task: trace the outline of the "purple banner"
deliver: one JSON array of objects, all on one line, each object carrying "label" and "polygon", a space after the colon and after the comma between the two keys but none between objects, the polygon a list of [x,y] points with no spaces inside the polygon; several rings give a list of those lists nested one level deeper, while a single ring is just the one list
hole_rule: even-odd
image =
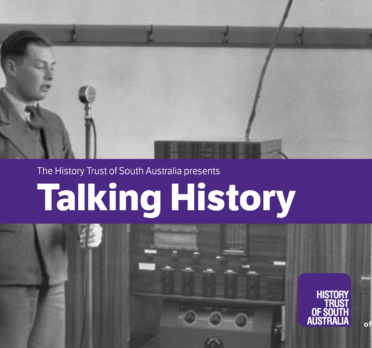
[{"label": "purple banner", "polygon": [[1,177],[0,223],[78,223],[88,221],[92,223],[318,223],[372,223],[371,203],[372,189],[372,160],[366,160],[22,160],[0,160]]}]

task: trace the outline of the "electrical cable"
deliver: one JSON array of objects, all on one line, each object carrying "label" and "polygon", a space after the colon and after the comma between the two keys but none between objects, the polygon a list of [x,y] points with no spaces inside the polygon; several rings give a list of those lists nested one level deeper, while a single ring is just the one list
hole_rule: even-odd
[{"label": "electrical cable", "polygon": [[279,151],[278,154],[279,154],[286,159],[288,159],[288,158],[283,152]]},{"label": "electrical cable", "polygon": [[271,56],[276,45],[279,37],[280,32],[281,32],[289,13],[293,0],[288,0],[288,2],[281,22],[277,30],[273,40],[269,51],[260,75],[259,81],[253,105],[245,134],[245,138],[248,143],[249,141],[249,137],[252,125],[256,115],[256,109],[260,95],[263,84],[264,77],[270,60]]}]

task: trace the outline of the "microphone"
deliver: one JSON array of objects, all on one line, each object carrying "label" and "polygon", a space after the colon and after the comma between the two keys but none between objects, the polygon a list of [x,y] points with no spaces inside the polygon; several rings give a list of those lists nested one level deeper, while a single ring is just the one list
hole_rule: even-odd
[{"label": "microphone", "polygon": [[90,86],[82,86],[79,90],[78,96],[79,94],[79,99],[82,103],[87,104],[93,103],[96,97],[96,92],[94,88]]},{"label": "microphone", "polygon": [[86,105],[85,106],[85,119],[90,118],[91,118],[91,112],[90,114],[91,109],[91,105],[95,100],[96,96],[96,92],[94,88],[90,86],[82,86],[79,90],[78,94],[80,102],[81,102]]}]

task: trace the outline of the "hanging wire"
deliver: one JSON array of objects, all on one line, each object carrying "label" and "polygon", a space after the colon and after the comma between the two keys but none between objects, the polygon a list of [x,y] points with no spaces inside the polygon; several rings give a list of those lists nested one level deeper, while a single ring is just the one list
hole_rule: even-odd
[{"label": "hanging wire", "polygon": [[272,43],[260,76],[259,82],[256,93],[252,110],[249,118],[248,125],[246,130],[245,137],[246,141],[249,142],[249,137],[252,125],[255,118],[256,113],[256,109],[260,96],[261,88],[262,90],[263,81],[267,68],[269,62],[274,49],[277,43],[279,35],[283,27],[291,7],[293,0],[289,0],[281,22],[276,32],[274,39]]}]

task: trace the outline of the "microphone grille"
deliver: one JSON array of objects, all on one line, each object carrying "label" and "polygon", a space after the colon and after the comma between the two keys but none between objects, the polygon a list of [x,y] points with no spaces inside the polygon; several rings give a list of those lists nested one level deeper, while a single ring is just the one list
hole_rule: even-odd
[{"label": "microphone grille", "polygon": [[96,92],[94,88],[90,86],[82,86],[79,90],[78,96],[80,101],[85,104],[89,103],[93,103],[96,97]]}]

